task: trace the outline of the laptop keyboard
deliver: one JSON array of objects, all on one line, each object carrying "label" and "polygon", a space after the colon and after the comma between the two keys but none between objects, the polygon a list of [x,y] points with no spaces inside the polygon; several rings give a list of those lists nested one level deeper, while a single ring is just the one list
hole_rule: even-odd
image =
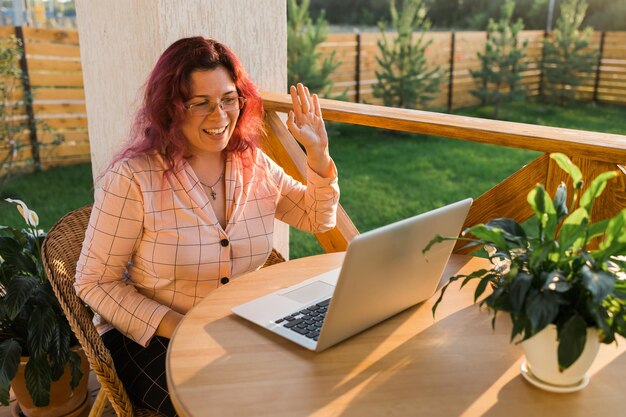
[{"label": "laptop keyboard", "polygon": [[313,340],[317,341],[326,315],[327,309],[331,299],[328,299],[313,305],[297,312],[274,321],[277,324]]}]

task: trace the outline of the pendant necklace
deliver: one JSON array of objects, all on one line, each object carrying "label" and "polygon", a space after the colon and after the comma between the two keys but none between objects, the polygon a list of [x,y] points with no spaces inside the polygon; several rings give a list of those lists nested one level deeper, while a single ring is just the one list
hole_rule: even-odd
[{"label": "pendant necklace", "polygon": [[217,194],[214,189],[215,186],[219,183],[222,178],[224,174],[225,168],[213,185],[206,184],[200,181],[200,182],[203,186],[207,187],[211,190],[210,195],[211,197],[215,202]]}]

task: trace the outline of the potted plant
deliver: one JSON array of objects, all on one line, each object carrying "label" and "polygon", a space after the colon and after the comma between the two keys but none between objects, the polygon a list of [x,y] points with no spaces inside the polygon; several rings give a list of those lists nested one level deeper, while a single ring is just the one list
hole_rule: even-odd
[{"label": "potted plant", "polygon": [[[86,358],[77,341],[45,275],[41,259],[40,247],[46,233],[37,229],[39,221],[37,214],[19,200],[6,199],[9,203],[14,203],[27,224],[25,230],[0,225],[0,402],[4,405],[9,405],[9,389],[11,385],[22,412],[27,415],[46,415],[41,407],[50,407],[50,415],[58,416],[68,414],[63,411],[63,402],[70,410],[88,406],[87,395],[87,381],[88,367]],[[62,387],[53,386],[53,381],[62,381]]]},{"label": "potted plant", "polygon": [[626,337],[626,216],[626,208],[612,218],[593,222],[590,215],[594,202],[617,172],[612,171],[601,174],[591,181],[579,198],[583,184],[581,171],[565,155],[556,153],[550,156],[571,177],[573,193],[568,209],[566,185],[562,182],[551,199],[543,185],[538,184],[528,195],[527,199],[535,215],[531,233],[512,219],[498,218],[466,229],[461,237],[435,237],[423,251],[444,240],[465,240],[468,247],[484,247],[493,265],[491,269],[481,269],[467,275],[454,276],[441,290],[440,296],[432,308],[434,314],[448,286],[455,281],[462,280],[461,287],[474,279],[478,281],[474,296],[475,303],[489,286],[492,291],[481,300],[479,305],[486,306],[493,315],[492,326],[499,311],[508,313],[512,322],[511,342],[521,342],[526,354],[521,373],[531,382],[546,389],[563,390],[582,388],[589,381],[585,374],[597,352],[598,343],[613,343],[617,334]]}]

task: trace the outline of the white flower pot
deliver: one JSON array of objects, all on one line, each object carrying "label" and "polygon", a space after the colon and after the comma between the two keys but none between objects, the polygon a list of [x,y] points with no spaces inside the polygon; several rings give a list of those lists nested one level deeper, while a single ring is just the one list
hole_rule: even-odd
[{"label": "white flower pot", "polygon": [[[591,327],[587,329],[587,335],[585,347],[580,357],[567,369],[561,372],[558,365],[558,356],[557,330],[556,325],[551,324],[534,336],[521,343],[526,354],[526,369],[529,375],[524,375],[530,382],[542,388],[549,389],[543,385],[555,386],[557,392],[559,387],[563,387],[563,393],[569,386],[573,390],[582,388],[587,384],[588,380],[586,373],[598,353],[599,345],[598,332],[596,328]],[[539,381],[532,381],[533,377]],[[521,370],[524,372],[524,365]]]}]

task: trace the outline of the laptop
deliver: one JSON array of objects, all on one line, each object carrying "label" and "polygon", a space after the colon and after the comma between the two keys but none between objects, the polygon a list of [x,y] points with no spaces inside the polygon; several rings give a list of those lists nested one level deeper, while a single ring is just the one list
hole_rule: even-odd
[{"label": "laptop", "polygon": [[472,199],[466,199],[359,235],[350,242],[342,266],[294,285],[234,307],[233,313],[308,349],[319,352],[340,342],[432,296],[436,290],[455,243],[447,241],[434,245],[425,255],[421,252],[435,235],[458,236],[460,232],[472,203]]}]

